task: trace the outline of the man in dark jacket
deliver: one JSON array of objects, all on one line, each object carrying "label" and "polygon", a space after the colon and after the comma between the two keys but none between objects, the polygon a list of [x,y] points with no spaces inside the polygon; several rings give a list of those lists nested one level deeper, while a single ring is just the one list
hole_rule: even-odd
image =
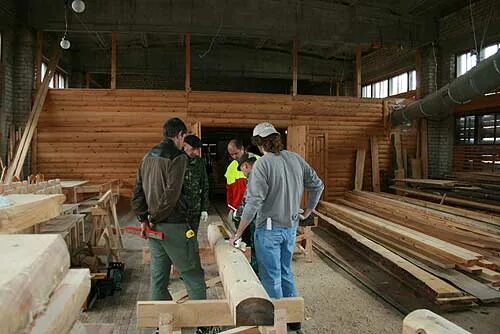
[{"label": "man in dark jacket", "polygon": [[185,285],[190,299],[206,299],[206,291],[203,271],[201,267],[197,238],[188,220],[188,192],[183,181],[187,168],[188,158],[182,149],[187,129],[184,123],[178,118],[168,119],[164,126],[164,138],[162,142],[151,149],[142,160],[138,173],[132,200],[132,206],[143,229],[148,228],[163,232],[166,237],[162,240],[149,238],[149,243],[151,254],[151,282],[152,300],[173,300],[167,289],[172,263],[179,272]]},{"label": "man in dark jacket", "polygon": [[184,150],[189,159],[185,176],[184,183],[187,190],[188,200],[189,205],[188,210],[188,221],[195,232],[197,232],[200,223],[206,223],[208,219],[209,193],[209,186],[208,177],[204,161],[201,157],[202,140],[195,135],[189,135],[185,137],[184,146]]}]

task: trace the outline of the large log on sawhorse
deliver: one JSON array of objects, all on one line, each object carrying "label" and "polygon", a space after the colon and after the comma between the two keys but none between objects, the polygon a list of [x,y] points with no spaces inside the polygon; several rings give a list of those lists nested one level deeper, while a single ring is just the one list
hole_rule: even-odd
[{"label": "large log on sawhorse", "polygon": [[218,267],[219,273],[223,283],[224,289],[236,326],[251,326],[253,325],[264,326],[274,325],[274,306],[272,302],[257,276],[251,267],[243,252],[230,245],[220,230],[225,228],[221,225],[212,224],[208,226],[208,237],[209,243],[214,251]]},{"label": "large log on sawhorse", "polygon": [[[188,300],[182,303],[178,303],[174,301],[137,301],[137,328],[154,328],[159,327],[160,316],[164,314],[171,314],[173,318],[173,329],[177,328],[205,326],[236,326],[230,307],[229,301],[226,299],[222,300],[217,299],[213,300]],[[289,298],[275,299],[271,300],[276,310],[285,310],[287,323],[304,321],[304,301],[302,297],[287,297]]]},{"label": "large log on sawhorse", "polygon": [[403,321],[403,334],[472,334],[446,319],[426,309],[420,309],[412,312],[405,317]]}]

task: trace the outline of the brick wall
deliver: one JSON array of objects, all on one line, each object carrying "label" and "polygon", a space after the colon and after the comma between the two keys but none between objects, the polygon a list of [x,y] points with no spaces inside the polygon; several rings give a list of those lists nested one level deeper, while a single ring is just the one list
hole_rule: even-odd
[{"label": "brick wall", "polygon": [[386,78],[391,75],[396,75],[408,70],[415,69],[416,52],[412,49],[402,49],[395,47],[386,48],[380,49],[362,57],[362,83],[365,84],[380,80]]}]

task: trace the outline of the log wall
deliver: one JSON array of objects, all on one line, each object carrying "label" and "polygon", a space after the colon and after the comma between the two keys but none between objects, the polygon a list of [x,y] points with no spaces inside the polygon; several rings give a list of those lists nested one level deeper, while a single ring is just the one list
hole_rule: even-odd
[{"label": "log wall", "polygon": [[[327,200],[340,195],[347,189],[352,189],[354,170],[355,150],[360,147],[369,148],[369,135],[379,136],[379,161],[381,170],[390,171],[391,163],[390,143],[383,125],[383,104],[381,100],[344,97],[300,96],[294,97],[286,95],[221,92],[193,92],[187,95],[182,91],[65,89],[61,90],[50,90],[39,123],[36,141],[36,170],[49,178],[74,179],[86,179],[97,182],[114,179],[121,179],[125,189],[131,190],[139,162],[148,149],[161,140],[163,123],[166,119],[176,116],[185,120],[188,125],[199,121],[203,127],[252,127],[258,122],[269,121],[278,127],[285,128],[292,125],[308,125],[310,136],[323,137],[327,142],[328,160],[321,172],[327,187]],[[367,155],[365,173],[365,189],[370,189],[371,171],[371,156]]]}]

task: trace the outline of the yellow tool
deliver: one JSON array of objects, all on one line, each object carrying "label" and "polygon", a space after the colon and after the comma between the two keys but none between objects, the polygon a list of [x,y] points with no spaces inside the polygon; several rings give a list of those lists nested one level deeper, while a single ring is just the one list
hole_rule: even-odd
[{"label": "yellow tool", "polygon": [[190,239],[191,238],[195,236],[195,232],[191,229],[190,228],[187,232],[186,230],[186,238]]}]

